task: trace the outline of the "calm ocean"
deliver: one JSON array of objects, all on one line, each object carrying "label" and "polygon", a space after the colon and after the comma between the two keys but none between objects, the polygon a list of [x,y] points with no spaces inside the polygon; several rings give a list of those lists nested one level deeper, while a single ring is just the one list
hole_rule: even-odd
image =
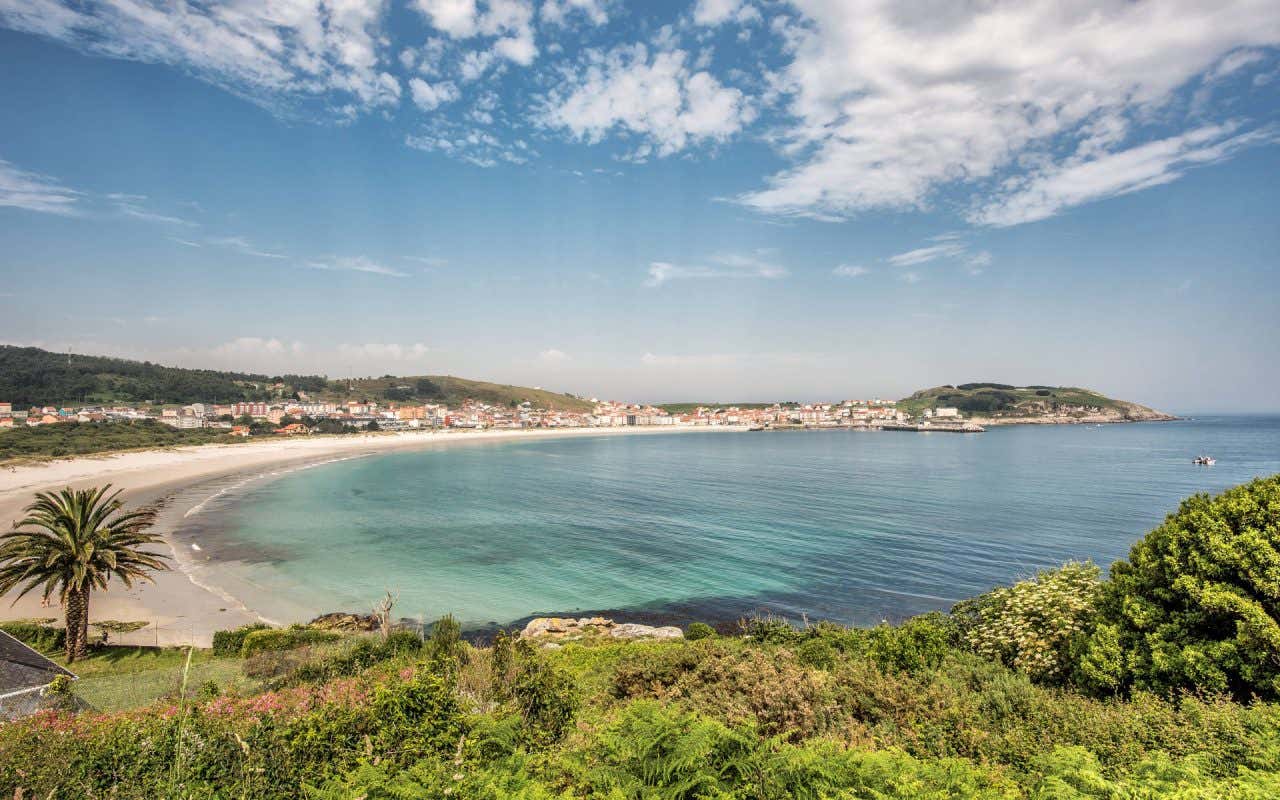
[{"label": "calm ocean", "polygon": [[[865,624],[935,609],[1069,559],[1090,559],[1108,566],[1192,492],[1211,492],[1280,470],[1280,417],[1221,416],[1177,422],[1102,426],[1018,426],[974,435],[833,431],[649,435],[474,444],[366,457],[301,470],[227,492],[190,520],[177,537],[182,548],[198,541],[201,581],[222,587],[268,618],[287,622],[330,610],[366,610],[387,588],[399,593],[398,613],[432,619],[450,611],[469,624],[506,623],[535,613],[621,610],[658,618],[725,620],[756,610]],[[1190,459],[1201,452],[1218,457],[1214,467],[1196,467]]]}]

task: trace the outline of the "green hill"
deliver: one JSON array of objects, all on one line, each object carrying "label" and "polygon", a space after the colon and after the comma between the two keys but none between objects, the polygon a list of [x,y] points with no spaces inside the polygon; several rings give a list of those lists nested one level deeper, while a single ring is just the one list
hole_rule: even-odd
[{"label": "green hill", "polygon": [[327,395],[333,399],[345,399],[357,396],[392,401],[417,400],[454,406],[469,398],[492,405],[511,406],[527,401],[537,408],[565,411],[588,412],[594,408],[594,403],[573,395],[532,388],[467,379],[453,376],[429,375],[430,376],[386,377],[333,381]]},{"label": "green hill", "polygon": [[1006,384],[984,382],[942,386],[918,391],[898,402],[898,409],[914,416],[925,410],[940,407],[956,407],[962,414],[978,417],[1029,420],[1067,417],[1082,418],[1103,418],[1119,421],[1135,421],[1172,419],[1169,415],[1135,403],[1110,398],[1095,391],[1076,387],[1031,386],[1019,387]]},{"label": "green hill", "polygon": [[15,408],[39,405],[138,403],[175,404],[286,399],[301,393],[318,400],[343,401],[352,399],[402,402],[425,401],[457,405],[467,398],[502,406],[528,401],[537,407],[570,411],[590,411],[592,403],[567,394],[447,376],[415,376],[333,380],[317,375],[270,375],[173,367],[124,359],[74,354],[61,354],[31,347],[0,346],[0,401],[12,402]]}]

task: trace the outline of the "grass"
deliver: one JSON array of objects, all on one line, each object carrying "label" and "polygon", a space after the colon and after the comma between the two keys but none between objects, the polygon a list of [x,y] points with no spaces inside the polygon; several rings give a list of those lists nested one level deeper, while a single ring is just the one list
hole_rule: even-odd
[{"label": "grass", "polygon": [[[60,657],[55,660],[79,676],[74,692],[99,711],[121,711],[149,705],[168,696],[175,696],[181,683],[184,663],[187,657],[187,648],[109,647],[93,651],[87,658],[69,665]],[[210,650],[197,649],[192,653],[188,686],[197,688],[212,679],[224,690],[232,689],[251,693],[259,687],[257,682],[244,676],[241,671],[243,663],[239,658],[214,656]]]},{"label": "grass", "polygon": [[0,432],[0,464],[21,460],[33,460],[122,451],[215,443],[236,443],[240,440],[230,436],[223,429],[177,429],[154,421],[88,423],[66,422]]}]

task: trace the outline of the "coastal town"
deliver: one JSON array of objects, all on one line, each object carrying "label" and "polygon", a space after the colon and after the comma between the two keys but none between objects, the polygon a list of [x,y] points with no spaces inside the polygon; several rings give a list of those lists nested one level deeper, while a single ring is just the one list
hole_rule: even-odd
[{"label": "coastal town", "polygon": [[129,405],[67,407],[49,406],[15,409],[12,403],[0,402],[0,430],[70,423],[120,423],[155,422],[179,429],[225,429],[228,434],[238,436],[449,429],[490,430],[554,428],[608,428],[638,426],[738,426],[750,429],[824,427],[881,427],[891,429],[971,429],[956,408],[925,409],[916,419],[898,409],[896,401],[879,399],[805,404],[780,404],[749,406],[694,406],[677,412],[659,406],[594,400],[591,412],[542,409],[526,401],[506,408],[468,399],[454,408],[443,404],[379,402],[357,399],[343,403],[315,401],[300,393],[298,398],[273,402],[198,403],[159,406]]}]

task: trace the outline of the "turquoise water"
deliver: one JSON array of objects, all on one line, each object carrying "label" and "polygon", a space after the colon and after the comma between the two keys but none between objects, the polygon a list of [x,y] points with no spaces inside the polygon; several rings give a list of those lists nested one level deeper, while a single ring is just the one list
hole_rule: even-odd
[{"label": "turquoise water", "polygon": [[[202,580],[218,585],[270,619],[289,620],[336,609],[364,610],[388,588],[399,595],[398,613],[430,619],[450,611],[469,624],[504,623],[539,612],[618,610],[674,619],[730,619],[756,610],[863,624],[938,608],[1070,558],[1112,563],[1189,493],[1217,490],[1280,470],[1280,417],[1211,417],[1182,422],[1100,426],[1025,426],[994,429],[980,435],[839,431],[671,434],[472,444],[366,457],[302,470],[224,494],[180,533],[182,543],[199,542]],[[1204,452],[1219,458],[1215,467],[1195,467],[1190,458]]]}]

